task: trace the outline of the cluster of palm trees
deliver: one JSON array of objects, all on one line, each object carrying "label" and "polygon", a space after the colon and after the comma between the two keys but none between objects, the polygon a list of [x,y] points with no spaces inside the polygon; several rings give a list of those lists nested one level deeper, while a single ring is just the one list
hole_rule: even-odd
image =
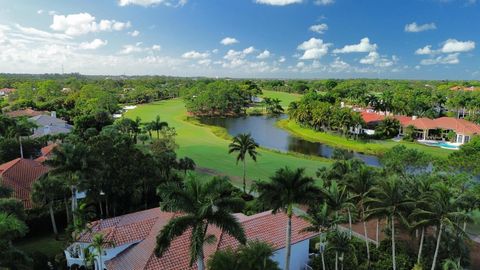
[{"label": "cluster of palm trees", "polygon": [[140,117],[138,117],[134,120],[127,118],[121,118],[116,125],[122,132],[129,135],[133,140],[136,144],[139,140],[145,143],[148,139],[152,140],[153,138],[152,133],[155,132],[156,134],[156,138],[159,139],[160,137],[160,133],[163,129],[168,127],[168,123],[161,120],[160,116],[157,115],[155,119],[149,122],[143,123]]},{"label": "cluster of palm trees", "polygon": [[274,115],[278,115],[283,113],[284,111],[283,107],[281,105],[281,100],[277,98],[271,98],[265,97],[264,100],[265,109],[268,114]]},{"label": "cluster of palm trees", "polygon": [[300,124],[319,131],[335,131],[340,133],[343,135],[347,135],[351,130],[364,125],[363,119],[359,113],[354,111],[350,108],[343,108],[335,103],[330,103],[326,100],[316,97],[310,97],[313,95],[306,95],[300,102],[291,102],[288,109],[289,117]]}]

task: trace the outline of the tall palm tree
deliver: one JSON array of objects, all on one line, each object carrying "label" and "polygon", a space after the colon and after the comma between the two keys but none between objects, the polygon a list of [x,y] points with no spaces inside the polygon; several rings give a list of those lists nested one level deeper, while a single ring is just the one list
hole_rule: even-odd
[{"label": "tall palm tree", "polygon": [[[310,226],[302,229],[302,232],[318,232],[320,235],[320,243],[318,244],[323,245],[325,240],[324,236],[330,229],[334,227],[338,224],[339,220],[335,219],[330,210],[327,203],[320,204],[316,203],[309,206],[308,213],[301,216],[303,219],[310,223]],[[324,251],[321,246],[319,246],[320,251],[322,263],[322,269],[326,270],[325,264]]]},{"label": "tall palm tree", "polygon": [[113,242],[111,241],[106,240],[106,239],[103,234],[99,233],[98,233],[93,236],[92,241],[88,247],[88,249],[91,249],[95,252],[92,252],[93,255],[98,258],[98,265],[99,269],[103,269],[103,261],[102,259],[105,245],[106,246],[110,246],[114,247],[115,246]]},{"label": "tall palm tree", "polygon": [[252,160],[256,162],[258,153],[257,149],[259,146],[252,137],[251,134],[239,134],[233,138],[232,143],[229,144],[229,154],[236,152],[239,152],[236,159],[237,165],[239,161],[243,161],[243,192],[246,193],[246,161],[247,153]]},{"label": "tall palm tree", "polygon": [[157,191],[161,199],[160,207],[164,210],[183,213],[172,218],[164,228],[162,229],[157,237],[157,244],[155,250],[156,256],[162,256],[168,249],[172,241],[183,234],[190,228],[192,232],[190,240],[190,266],[196,261],[198,270],[205,270],[204,257],[204,243],[210,244],[215,240],[213,235],[208,235],[208,225],[215,225],[238,240],[241,244],[245,244],[246,238],[243,229],[241,225],[232,213],[234,211],[239,211],[243,206],[243,200],[231,196],[232,185],[224,178],[214,178],[207,182],[200,181],[192,175],[190,175],[183,186],[173,183],[168,183],[159,187]]},{"label": "tall palm tree", "polygon": [[77,199],[76,198],[78,186],[82,183],[82,180],[89,176],[92,171],[92,167],[93,167],[87,146],[80,143],[75,144],[65,143],[53,150],[53,154],[51,158],[45,161],[45,164],[53,168],[50,173],[55,176],[60,176],[65,177],[67,182],[71,189],[72,203],[71,207],[74,221],[75,222],[75,213],[78,207]]},{"label": "tall palm tree", "polygon": [[374,188],[372,192],[373,197],[367,199],[366,203],[369,207],[367,211],[367,219],[371,217],[385,217],[390,221],[391,229],[392,264],[393,270],[396,270],[395,232],[395,218],[404,219],[403,215],[403,211],[412,207],[413,203],[406,195],[404,183],[400,178],[394,176],[390,178],[380,181]]},{"label": "tall palm tree", "polygon": [[351,239],[349,235],[336,229],[329,236],[329,248],[327,249],[333,250],[335,253],[335,270],[338,270],[338,262],[340,258],[341,264],[341,269],[343,270],[344,258],[345,253],[349,252],[355,249],[351,241]]},{"label": "tall palm tree", "polygon": [[159,115],[157,115],[154,121],[150,122],[150,123],[149,127],[153,130],[156,131],[157,137],[157,139],[159,139],[159,135],[161,130],[166,127],[168,127],[168,123],[161,120]]},{"label": "tall palm tree", "polygon": [[375,184],[376,180],[376,173],[373,169],[366,166],[362,166],[358,171],[346,175],[346,182],[348,190],[353,194],[354,194],[351,200],[355,202],[357,207],[360,211],[360,218],[363,223],[364,233],[367,255],[367,259],[368,265],[370,262],[370,258],[369,239],[367,231],[366,220],[366,206],[365,201],[369,198]]},{"label": "tall palm tree", "polygon": [[192,159],[188,157],[185,157],[178,160],[178,169],[183,170],[185,175],[186,175],[188,170],[195,170],[196,165],[193,159]]},{"label": "tall palm tree", "polygon": [[55,200],[61,197],[64,191],[62,182],[59,178],[53,177],[49,177],[48,174],[41,178],[37,181],[33,183],[31,196],[33,202],[42,205],[47,205],[48,207],[52,224],[52,229],[56,237],[58,234],[54,212],[53,208]]},{"label": "tall palm tree", "polygon": [[458,198],[455,198],[452,193],[444,183],[434,186],[434,191],[425,196],[425,200],[420,203],[418,208],[415,209],[412,215],[421,219],[420,223],[434,223],[437,228],[438,235],[437,235],[435,251],[431,268],[431,270],[435,270],[442,234],[443,230],[445,230],[445,227],[450,227],[461,233],[464,233],[462,227],[458,224],[457,220],[465,220],[469,218],[463,211],[459,210],[459,205]]},{"label": "tall palm tree", "polygon": [[20,148],[20,154],[21,158],[24,158],[23,152],[22,137],[25,136],[30,136],[32,133],[34,128],[38,127],[35,123],[31,122],[24,118],[21,118],[16,121],[14,125],[10,127],[10,133],[11,137],[15,137],[17,140],[19,144]]},{"label": "tall palm tree", "polygon": [[322,193],[326,202],[335,214],[336,219],[340,219],[342,212],[346,210],[348,218],[349,226],[349,236],[353,235],[352,234],[352,220],[351,213],[350,209],[354,209],[354,205],[346,187],[346,186],[338,184],[337,181],[333,180],[328,187],[322,189]]},{"label": "tall palm tree", "polygon": [[291,242],[291,227],[293,212],[293,208],[295,204],[311,204],[316,198],[320,192],[318,188],[315,187],[314,180],[310,177],[305,176],[304,169],[291,170],[287,166],[276,171],[275,175],[271,177],[269,182],[263,182],[259,181],[255,182],[255,186],[259,194],[258,200],[267,208],[271,208],[274,214],[280,211],[285,212],[288,218],[286,229],[287,236],[286,241],[286,259],[285,270],[290,270]]}]

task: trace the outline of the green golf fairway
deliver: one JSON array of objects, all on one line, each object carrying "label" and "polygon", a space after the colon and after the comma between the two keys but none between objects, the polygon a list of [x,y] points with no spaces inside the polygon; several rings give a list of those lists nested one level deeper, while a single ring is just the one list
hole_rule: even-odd
[{"label": "green golf fairway", "polygon": [[[143,122],[153,121],[158,114],[162,121],[167,121],[170,126],[175,128],[178,135],[176,139],[179,148],[177,151],[179,157],[187,156],[193,159],[196,163],[198,167],[211,169],[221,174],[232,176],[232,180],[239,184],[243,173],[241,163],[236,165],[236,154],[228,154],[228,145],[230,141],[221,138],[215,135],[209,127],[196,125],[196,124],[186,121],[187,112],[185,108],[184,103],[181,99],[175,99],[140,105],[136,109],[128,111],[125,116],[131,118],[140,117]],[[305,158],[293,155],[281,153],[260,149],[256,164],[249,158],[247,158],[247,178],[249,181],[254,180],[265,180],[281,167],[288,166],[292,168],[305,168],[308,175],[314,176],[317,169],[330,163],[326,160]]]}]

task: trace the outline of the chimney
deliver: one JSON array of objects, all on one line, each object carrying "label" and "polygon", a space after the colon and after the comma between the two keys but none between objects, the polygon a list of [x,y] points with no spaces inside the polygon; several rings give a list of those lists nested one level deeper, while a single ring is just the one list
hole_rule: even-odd
[{"label": "chimney", "polygon": [[51,117],[56,118],[56,111],[52,111],[51,113]]},{"label": "chimney", "polygon": [[417,116],[412,116],[412,120],[416,120],[417,118]]}]

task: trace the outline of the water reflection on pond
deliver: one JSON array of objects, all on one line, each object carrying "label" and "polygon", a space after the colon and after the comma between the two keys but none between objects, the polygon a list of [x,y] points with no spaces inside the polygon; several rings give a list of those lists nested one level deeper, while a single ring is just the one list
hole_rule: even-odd
[{"label": "water reflection on pond", "polygon": [[[275,124],[278,120],[286,118],[286,114],[278,117],[258,116],[252,116],[237,118],[203,118],[199,120],[205,124],[218,126],[226,128],[230,135],[235,136],[241,133],[250,133],[257,143],[263,147],[276,150],[283,152],[291,151],[307,155],[319,156],[329,158],[331,157],[335,148],[328,145],[316,142],[311,142],[294,136],[282,129],[277,127]],[[354,152],[354,156],[362,160],[367,164],[373,166],[380,166],[378,157]]]}]

